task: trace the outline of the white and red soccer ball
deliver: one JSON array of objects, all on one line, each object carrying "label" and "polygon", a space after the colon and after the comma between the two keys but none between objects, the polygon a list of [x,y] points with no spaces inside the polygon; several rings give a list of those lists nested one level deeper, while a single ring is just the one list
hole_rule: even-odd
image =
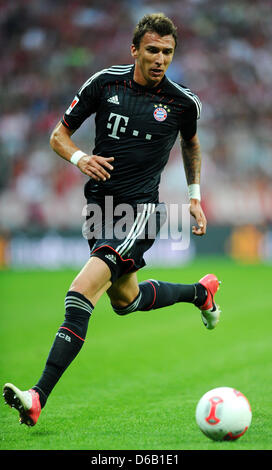
[{"label": "white and red soccer ball", "polygon": [[219,387],[206,392],[199,401],[196,408],[196,421],[201,430],[206,436],[215,441],[234,440],[245,434],[251,423],[252,415],[251,408],[248,400],[241,392],[229,387]]}]

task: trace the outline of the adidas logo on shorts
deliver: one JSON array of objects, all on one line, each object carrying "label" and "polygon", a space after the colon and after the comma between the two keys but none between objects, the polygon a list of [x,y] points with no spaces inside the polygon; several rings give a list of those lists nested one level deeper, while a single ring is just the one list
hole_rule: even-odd
[{"label": "adidas logo on shorts", "polygon": [[105,257],[106,258],[113,262],[115,265],[116,263],[116,255],[112,254],[106,254]]}]

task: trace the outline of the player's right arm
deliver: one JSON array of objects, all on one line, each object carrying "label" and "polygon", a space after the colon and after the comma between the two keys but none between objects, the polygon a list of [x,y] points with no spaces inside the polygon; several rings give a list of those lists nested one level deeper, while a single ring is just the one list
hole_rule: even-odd
[{"label": "player's right arm", "polygon": [[100,77],[104,77],[102,72],[95,74],[86,81],[78,91],[69,107],[61,120],[56,126],[51,135],[50,144],[54,151],[63,158],[78,166],[83,173],[97,181],[104,181],[110,177],[110,172],[113,168],[111,163],[114,159],[113,157],[107,158],[96,155],[89,155],[79,149],[71,138],[73,134],[91,114],[95,114],[99,106],[101,96],[101,88]]},{"label": "player's right arm", "polygon": [[[111,163],[114,159],[114,157],[110,157],[108,158],[96,155],[88,155],[83,153],[83,154],[77,162],[76,164],[83,173],[97,181],[104,181],[110,178],[110,174],[109,170],[113,170]],[[71,138],[74,132],[73,130],[66,128],[60,121],[53,131],[50,138],[50,144],[53,150],[61,157],[70,162],[73,155],[80,150],[75,144]]]}]

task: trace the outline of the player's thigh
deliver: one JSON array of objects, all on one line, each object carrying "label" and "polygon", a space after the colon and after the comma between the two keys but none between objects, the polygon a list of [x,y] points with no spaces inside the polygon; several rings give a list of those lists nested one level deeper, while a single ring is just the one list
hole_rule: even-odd
[{"label": "player's thigh", "polygon": [[112,286],[107,290],[107,294],[109,297],[112,304],[120,307],[124,307],[130,304],[137,296],[139,292],[139,288],[137,276],[137,272],[132,272],[134,273],[125,274],[112,284]]},{"label": "player's thigh", "polygon": [[97,257],[91,257],[73,281],[70,287],[70,289],[81,293],[91,301],[94,306],[101,296],[111,285],[111,272],[108,266],[104,261]]}]

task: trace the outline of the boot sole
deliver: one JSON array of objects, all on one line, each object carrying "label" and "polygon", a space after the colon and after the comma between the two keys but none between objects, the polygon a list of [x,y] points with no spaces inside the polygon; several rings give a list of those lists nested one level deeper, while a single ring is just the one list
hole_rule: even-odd
[{"label": "boot sole", "polygon": [[3,396],[6,404],[10,406],[11,408],[15,408],[19,413],[20,417],[20,424],[25,424],[28,426],[34,426],[35,423],[33,421],[29,416],[20,397],[18,396],[17,391],[13,388],[12,384],[6,384],[4,387],[3,392]]}]

